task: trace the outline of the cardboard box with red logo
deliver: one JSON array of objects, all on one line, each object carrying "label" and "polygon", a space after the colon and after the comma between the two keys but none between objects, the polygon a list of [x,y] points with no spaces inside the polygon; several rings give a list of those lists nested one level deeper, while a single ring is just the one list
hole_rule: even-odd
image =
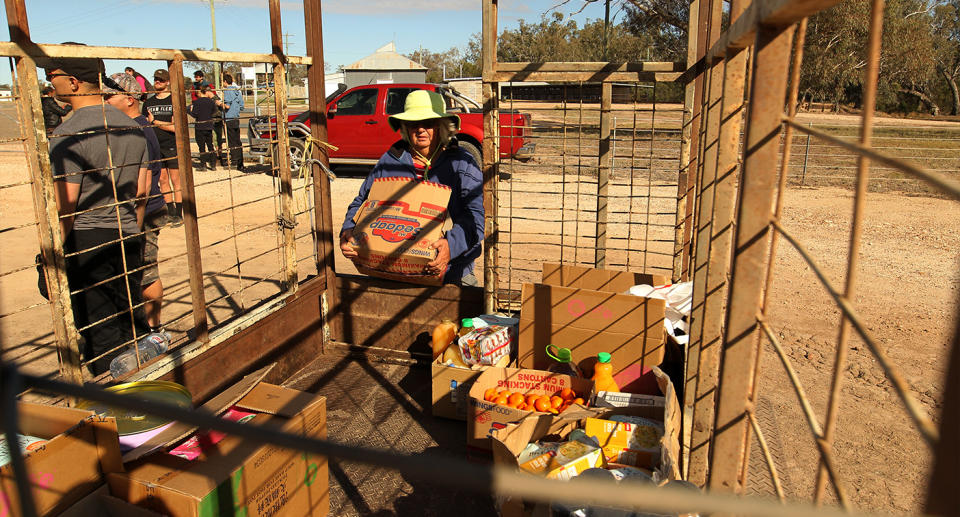
[{"label": "cardboard box with red logo", "polygon": [[544,263],[541,284],[526,283],[522,285],[520,327],[518,345],[518,365],[525,368],[547,369],[553,362],[546,353],[546,345],[569,348],[583,375],[592,376],[598,352],[611,353],[615,379],[623,392],[648,393],[657,388],[650,368],[661,363],[665,355],[664,301],[624,294],[631,286],[640,284],[661,285],[668,282],[663,276]]},{"label": "cardboard box with red logo", "polygon": [[399,177],[375,178],[366,200],[355,214],[353,235],[357,243],[358,258],[355,263],[359,272],[382,278],[426,285],[442,285],[442,276],[430,276],[423,274],[425,265],[433,260],[438,252],[429,246],[442,237],[452,224],[448,217],[447,207],[451,193],[450,187],[437,183],[420,181]]},{"label": "cardboard box with red logo", "polygon": [[[491,448],[490,439],[493,431],[505,428],[507,424],[529,417],[533,417],[549,421],[560,417],[549,413],[521,410],[484,401],[484,392],[489,388],[502,389],[523,394],[555,395],[564,388],[571,388],[583,399],[589,401],[593,394],[594,384],[592,380],[572,377],[545,371],[527,369],[490,367],[479,375],[469,391],[470,403],[467,416],[467,446],[488,450]],[[580,406],[573,405],[566,411],[572,411]]]}]

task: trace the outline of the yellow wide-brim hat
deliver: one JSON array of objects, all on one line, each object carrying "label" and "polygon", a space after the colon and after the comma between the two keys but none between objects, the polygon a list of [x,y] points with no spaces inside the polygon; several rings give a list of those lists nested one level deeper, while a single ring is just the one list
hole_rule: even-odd
[{"label": "yellow wide-brim hat", "polygon": [[426,90],[414,90],[407,95],[403,112],[391,116],[387,119],[394,132],[399,130],[402,122],[411,121],[419,121],[444,118],[449,119],[454,123],[456,130],[460,129],[460,118],[455,114],[447,114],[444,101],[441,95],[435,92]]}]

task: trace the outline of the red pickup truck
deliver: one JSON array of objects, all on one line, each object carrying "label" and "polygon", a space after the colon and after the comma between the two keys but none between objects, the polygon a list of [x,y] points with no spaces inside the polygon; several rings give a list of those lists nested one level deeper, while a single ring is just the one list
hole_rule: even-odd
[{"label": "red pickup truck", "polygon": [[[329,153],[331,164],[375,164],[380,157],[400,136],[389,127],[387,116],[402,112],[407,94],[418,89],[437,91],[444,97],[448,112],[457,113],[461,120],[461,127],[457,138],[461,146],[473,155],[482,164],[483,113],[479,104],[446,85],[410,83],[404,84],[379,84],[358,86],[347,90],[339,90],[327,98],[327,116],[328,142],[339,149]],[[533,155],[534,145],[527,136],[531,120],[530,116],[512,111],[500,111],[500,158],[530,159]],[[262,116],[250,118],[248,127],[251,155],[269,157],[275,142],[276,117]],[[305,137],[310,134],[309,111],[289,115],[288,122],[290,140],[291,168],[297,172],[302,164]]]}]

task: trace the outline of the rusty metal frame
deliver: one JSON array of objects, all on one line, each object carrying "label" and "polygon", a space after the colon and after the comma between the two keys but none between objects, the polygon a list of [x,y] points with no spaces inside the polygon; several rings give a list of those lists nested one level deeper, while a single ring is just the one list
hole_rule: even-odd
[{"label": "rusty metal frame", "polygon": [[[319,0],[304,1],[308,32],[308,56],[285,56],[282,51],[279,0],[270,0],[272,54],[189,50],[38,44],[30,40],[24,0],[4,0],[12,41],[0,43],[0,54],[13,57],[17,64],[20,95],[17,101],[21,116],[21,137],[26,151],[37,213],[38,229],[50,293],[55,337],[64,377],[82,383],[84,375],[78,341],[79,334],[73,322],[64,256],[47,147],[47,140],[42,121],[35,63],[36,57],[68,57],[109,59],[166,60],[171,77],[170,89],[174,108],[175,137],[181,149],[189,149],[190,140],[186,115],[186,92],[182,81],[184,61],[219,61],[266,62],[274,64],[274,80],[282,95],[275,96],[277,112],[285,125],[286,101],[283,93],[287,64],[302,64],[320,74],[311,96],[311,108],[322,117],[323,89],[322,66],[313,67],[313,63],[322,61],[322,45],[319,40]],[[181,153],[178,158],[183,200],[187,266],[192,309],[191,342],[179,347],[131,377],[148,378],[168,372],[213,346],[268,313],[261,310],[246,313],[218,330],[219,337],[211,338],[207,322],[200,248],[194,177],[189,153]],[[286,153],[280,153],[279,194],[272,197],[279,202],[278,231],[283,241],[275,248],[281,257],[280,300],[267,301],[264,306],[276,308],[283,305],[282,299],[295,293],[298,288],[295,223],[291,176]],[[324,307],[337,306],[330,210],[329,182],[314,163],[315,173],[319,174],[313,183],[318,238],[317,267],[328,289],[322,295]],[[325,139],[325,122],[315,120],[316,138]],[[282,131],[277,137],[280,147],[288,146],[286,133]],[[325,314],[326,336],[330,337],[331,331]],[[259,283],[274,274],[254,282]]]}]

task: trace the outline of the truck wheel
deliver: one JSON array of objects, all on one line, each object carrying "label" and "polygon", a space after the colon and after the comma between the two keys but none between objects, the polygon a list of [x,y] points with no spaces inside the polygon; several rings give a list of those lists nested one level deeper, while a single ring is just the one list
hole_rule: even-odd
[{"label": "truck wheel", "polygon": [[295,174],[299,172],[303,164],[305,156],[305,143],[301,140],[291,138],[289,141],[290,167],[292,173]]},{"label": "truck wheel", "polygon": [[464,141],[459,141],[459,146],[465,150],[474,157],[478,165],[481,169],[483,165],[482,155],[480,150],[477,146],[470,142]]}]

